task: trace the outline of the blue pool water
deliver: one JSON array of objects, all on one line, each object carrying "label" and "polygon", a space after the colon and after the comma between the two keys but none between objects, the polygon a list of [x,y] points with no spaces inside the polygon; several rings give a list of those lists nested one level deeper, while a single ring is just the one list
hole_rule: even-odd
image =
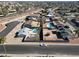
[{"label": "blue pool water", "polygon": [[37,30],[39,29],[36,28],[32,29],[33,34],[34,33],[37,33],[39,31]]},{"label": "blue pool water", "polygon": [[47,27],[52,29],[55,28],[53,22],[52,24],[51,22],[47,24]]}]

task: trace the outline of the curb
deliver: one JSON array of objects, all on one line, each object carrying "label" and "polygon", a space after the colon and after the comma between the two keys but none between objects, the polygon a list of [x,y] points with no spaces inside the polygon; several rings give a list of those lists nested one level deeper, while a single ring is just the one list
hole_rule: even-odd
[{"label": "curb", "polygon": [[[5,43],[3,44],[5,45],[39,45],[44,42],[33,42],[35,43],[31,42],[27,42],[29,43],[18,43],[20,44],[16,43],[13,44],[9,43],[11,44]],[[59,45],[66,46],[79,46],[79,44],[70,44],[66,43],[68,44],[64,43],[57,43],[59,44],[55,43],[46,43],[48,42],[44,43],[46,42],[43,43],[47,46],[51,45],[49,46],[53,45],[57,45],[61,46]],[[1,43],[0,45],[2,45]]]}]

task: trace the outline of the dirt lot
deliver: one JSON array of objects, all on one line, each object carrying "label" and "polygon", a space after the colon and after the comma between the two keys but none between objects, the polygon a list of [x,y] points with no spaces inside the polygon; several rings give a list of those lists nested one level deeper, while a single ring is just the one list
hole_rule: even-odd
[{"label": "dirt lot", "polygon": [[0,32],[7,27],[5,25],[1,23],[0,26]]}]

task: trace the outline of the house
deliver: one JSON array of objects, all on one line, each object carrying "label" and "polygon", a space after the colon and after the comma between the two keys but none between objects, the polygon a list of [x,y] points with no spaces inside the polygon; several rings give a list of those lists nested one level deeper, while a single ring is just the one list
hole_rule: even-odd
[{"label": "house", "polygon": [[18,37],[25,37],[26,35],[26,39],[28,37],[31,37],[32,34],[32,36],[38,33],[38,29],[36,28],[32,29],[25,27],[23,28],[17,32],[16,32],[15,36]]},{"label": "house", "polygon": [[24,27],[26,28],[23,28],[17,32],[16,33],[17,38],[18,37],[22,37],[26,36],[29,37],[30,36],[29,32],[31,29]]}]

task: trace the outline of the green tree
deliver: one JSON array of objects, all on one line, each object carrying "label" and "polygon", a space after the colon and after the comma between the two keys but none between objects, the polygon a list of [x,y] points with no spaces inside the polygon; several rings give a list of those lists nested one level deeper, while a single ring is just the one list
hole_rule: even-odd
[{"label": "green tree", "polygon": [[15,9],[18,14],[20,11],[20,6],[15,6]]},{"label": "green tree", "polygon": [[3,44],[4,43],[6,38],[4,37],[0,37],[0,44]]},{"label": "green tree", "polygon": [[0,15],[2,15],[2,9],[3,5],[1,3],[0,5]]}]

